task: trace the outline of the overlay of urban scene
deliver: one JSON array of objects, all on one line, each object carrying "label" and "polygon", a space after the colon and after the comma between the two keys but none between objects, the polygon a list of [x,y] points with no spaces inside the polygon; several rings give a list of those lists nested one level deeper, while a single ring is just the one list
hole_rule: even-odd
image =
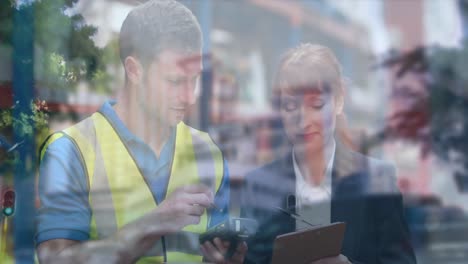
[{"label": "overlay of urban scene", "polygon": [[[229,169],[230,186],[229,215],[240,218],[243,178],[250,172],[287,154],[288,139],[281,127],[281,118],[277,110],[274,83],[281,57],[287,50],[303,43],[317,44],[328,47],[338,58],[344,79],[344,121],[338,133],[341,141],[351,150],[391,163],[396,169],[396,182],[403,199],[403,209],[417,263],[437,264],[466,263],[468,254],[468,107],[468,0],[180,0],[195,16],[200,24],[203,37],[202,58],[203,68],[197,89],[197,100],[185,117],[185,124],[208,133],[221,151]],[[125,81],[125,72],[119,56],[118,36],[123,22],[130,10],[146,0],[1,0],[0,5],[0,178],[2,212],[0,219],[0,263],[33,263],[35,258],[36,213],[40,205],[37,193],[38,170],[41,145],[51,133],[65,129],[91,115],[119,92]],[[138,101],[123,102],[132,105]]]}]

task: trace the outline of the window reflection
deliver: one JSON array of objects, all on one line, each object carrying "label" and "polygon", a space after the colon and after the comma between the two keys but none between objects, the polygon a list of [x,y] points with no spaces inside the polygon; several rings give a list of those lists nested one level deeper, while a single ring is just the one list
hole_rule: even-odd
[{"label": "window reflection", "polygon": [[[276,0],[220,1],[180,0],[194,15],[200,24],[204,42],[201,48],[201,70],[189,78],[168,77],[166,85],[175,87],[174,93],[181,98],[193,93],[188,101],[197,101],[184,116],[176,113],[187,125],[208,133],[222,153],[228,167],[230,179],[229,213],[231,217],[240,216],[246,175],[289,154],[291,150],[291,131],[300,127],[306,109],[314,117],[322,117],[334,109],[328,97],[290,93],[287,97],[278,93],[275,83],[282,56],[290,49],[304,43],[324,46],[332,51],[341,67],[343,94],[343,115],[337,117],[335,135],[349,151],[388,162],[395,171],[395,182],[373,176],[372,184],[380,192],[364,203],[385,203],[386,189],[380,187],[395,184],[396,191],[402,194],[403,218],[409,229],[409,239],[418,263],[463,263],[468,256],[468,208],[466,202],[468,187],[466,148],[468,96],[465,72],[468,5],[464,0],[399,1],[385,0],[368,1],[312,0],[280,1]],[[117,97],[126,80],[119,53],[119,35],[123,21],[129,12],[142,1],[124,0],[80,1],[1,1],[0,9],[0,195],[9,190],[16,191],[16,206],[13,216],[1,216],[0,262],[4,263],[21,258],[32,259],[34,251],[35,218],[40,208],[38,180],[39,149],[49,134],[72,126],[97,111],[102,104]],[[272,201],[287,187],[265,174],[262,184],[253,184],[250,191],[264,195],[263,199]],[[317,71],[300,72],[294,69],[289,81],[327,77],[326,73]],[[162,104],[155,92],[134,100],[130,98],[118,101],[128,109],[152,98]],[[145,134],[155,133],[146,120],[133,119],[134,128]],[[268,228],[281,229],[280,222],[272,221]],[[266,217],[261,212],[252,211],[250,217]],[[374,175],[385,174],[386,168],[378,167]],[[305,133],[294,132],[297,137],[314,137]],[[351,196],[342,201],[357,206]],[[204,150],[203,158],[208,159],[210,151]],[[286,131],[285,125],[296,124]],[[348,166],[358,166],[353,161]]]}]

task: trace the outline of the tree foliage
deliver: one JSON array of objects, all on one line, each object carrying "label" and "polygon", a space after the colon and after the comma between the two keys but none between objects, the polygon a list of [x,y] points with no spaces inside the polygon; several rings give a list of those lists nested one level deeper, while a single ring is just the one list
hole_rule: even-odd
[{"label": "tree foliage", "polygon": [[79,81],[86,81],[92,84],[95,79],[102,79],[106,72],[106,64],[103,60],[103,50],[95,45],[92,39],[97,30],[95,27],[86,24],[82,14],[74,14],[73,8],[79,0],[36,0],[31,3],[18,6],[11,1],[0,1],[0,45],[6,47],[6,50],[13,51],[14,14],[16,10],[23,8],[32,8],[34,12],[34,20],[31,34],[34,36],[34,76],[36,88],[61,89],[73,90]]},{"label": "tree foliage", "polygon": [[[36,91],[41,89],[73,91],[79,82],[87,82],[92,91],[105,92],[110,91],[110,76],[106,70],[107,65],[110,60],[109,55],[109,49],[102,49],[96,46],[92,38],[97,30],[94,26],[87,25],[82,15],[75,12],[74,8],[79,0],[34,0],[26,4],[17,5],[15,0],[0,0],[0,53],[0,69],[12,68],[13,60],[19,57],[14,55],[15,49],[14,45],[22,39],[13,39],[16,32],[26,32],[33,35],[34,87]],[[13,142],[13,130],[19,138],[35,137],[38,146],[48,132],[47,123],[47,108],[44,101],[31,101],[29,114],[22,113],[17,116],[13,116],[14,110],[17,106],[17,102],[5,109],[0,109],[0,135],[4,141],[14,144],[19,142]],[[34,12],[32,23],[15,24],[15,16],[28,8]],[[15,159],[11,152],[6,156],[6,148],[0,148],[1,167],[5,169],[4,165],[12,163]],[[2,86],[11,88],[13,76],[6,76],[7,78],[0,81]]]},{"label": "tree foliage", "polygon": [[[435,46],[420,47],[406,53],[394,52],[380,67],[396,69],[395,74],[398,81],[408,77],[412,79],[411,85],[398,85],[396,81],[392,88],[394,99],[404,105],[401,109],[390,116],[387,127],[378,135],[379,138],[388,139],[410,140],[420,143],[423,147],[423,156],[431,151],[444,160],[459,166],[458,171],[455,175],[459,183],[467,182],[468,162],[468,75],[468,40],[464,40],[459,48],[451,48]],[[468,1],[461,1],[462,14],[468,15]],[[415,85],[424,88],[415,90]]]}]

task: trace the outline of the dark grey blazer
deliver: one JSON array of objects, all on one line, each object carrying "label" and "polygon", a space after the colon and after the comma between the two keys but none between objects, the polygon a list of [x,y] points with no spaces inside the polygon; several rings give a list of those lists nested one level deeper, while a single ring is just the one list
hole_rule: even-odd
[{"label": "dark grey blazer", "polygon": [[[403,215],[402,198],[395,184],[395,168],[388,163],[367,157],[352,151],[337,142],[332,174],[331,222],[339,221],[346,222],[347,226],[342,249],[342,254],[346,256],[354,263],[416,263],[414,253],[410,243],[407,225]],[[282,158],[251,172],[247,175],[242,189],[241,202],[241,217],[253,218],[259,221],[260,225],[256,235],[248,241],[248,251],[245,263],[271,263],[273,241],[277,235],[295,231],[295,220],[273,208],[277,206],[288,210],[288,198],[295,194],[295,177],[291,153]]]}]

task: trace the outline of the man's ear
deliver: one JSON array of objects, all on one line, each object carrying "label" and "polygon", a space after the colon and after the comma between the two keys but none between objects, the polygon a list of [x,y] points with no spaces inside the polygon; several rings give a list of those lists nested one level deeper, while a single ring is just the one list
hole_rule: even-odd
[{"label": "man's ear", "polygon": [[126,74],[128,81],[135,84],[140,82],[143,72],[142,70],[143,68],[140,62],[135,57],[129,56],[124,60],[124,66]]}]

